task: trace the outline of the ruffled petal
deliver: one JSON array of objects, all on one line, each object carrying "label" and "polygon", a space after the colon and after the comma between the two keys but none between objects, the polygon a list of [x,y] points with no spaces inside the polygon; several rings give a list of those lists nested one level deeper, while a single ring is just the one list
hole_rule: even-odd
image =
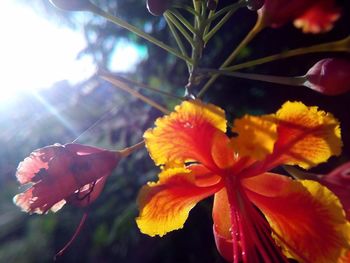
[{"label": "ruffled petal", "polygon": [[24,184],[35,181],[40,180],[37,175],[41,169],[47,169],[50,160],[64,151],[64,146],[57,144],[38,149],[32,152],[29,157],[26,157],[18,166],[16,176],[20,184]]},{"label": "ruffled petal", "polygon": [[340,154],[342,145],[340,131],[339,122],[334,118],[332,114],[321,111],[316,107],[308,107],[300,102],[286,102],[276,114],[277,122],[278,120],[277,128],[278,138],[273,153],[273,158],[278,159],[279,163],[294,165],[296,164],[303,168],[307,169],[325,161],[331,156]]},{"label": "ruffled petal", "polygon": [[286,255],[294,258],[302,262],[315,262],[324,263],[335,262],[349,246],[349,241],[350,227],[345,217],[345,214],[337,197],[325,187],[316,182],[307,180],[301,181],[294,181],[286,177],[274,174],[263,174],[243,181],[250,199],[264,214],[272,227],[275,239],[282,247]]},{"label": "ruffled petal", "polygon": [[205,187],[198,186],[196,183],[196,176],[202,177],[188,169],[182,168],[171,168],[160,172],[158,183],[149,183],[142,188],[139,194],[138,201],[140,211],[140,215],[136,219],[137,224],[141,232],[148,235],[153,236],[157,235],[162,236],[171,231],[182,228],[187,218],[190,211],[196,204],[198,202],[208,196],[212,195],[222,187],[219,183]]},{"label": "ruffled petal", "polygon": [[146,146],[152,158],[157,165],[162,165],[170,163],[183,163],[187,161],[195,161],[214,166],[211,154],[212,141],[216,132],[226,132],[226,121],[224,112],[222,109],[211,104],[206,104],[198,100],[183,102],[180,106],[175,107],[175,111],[168,115],[156,120],[155,124],[155,128],[147,130],[144,135]]},{"label": "ruffled petal", "polygon": [[232,131],[239,134],[237,137],[232,138],[232,143],[239,156],[249,156],[257,160],[261,160],[268,154],[272,153],[275,141],[277,140],[276,121],[274,115],[270,115],[256,116],[247,115],[242,118],[235,120]]},{"label": "ruffled petal", "polygon": [[311,33],[315,34],[330,31],[333,27],[334,22],[338,20],[341,14],[341,10],[336,5],[335,0],[320,0],[322,1],[317,1],[317,3],[313,5],[302,14],[301,16],[294,20],[294,24],[297,28],[301,28],[304,33]]}]

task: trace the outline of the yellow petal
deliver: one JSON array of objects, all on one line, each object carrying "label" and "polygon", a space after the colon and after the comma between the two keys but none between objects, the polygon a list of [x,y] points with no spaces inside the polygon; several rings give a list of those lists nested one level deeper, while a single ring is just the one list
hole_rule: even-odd
[{"label": "yellow petal", "polygon": [[234,149],[238,152],[239,156],[249,156],[257,160],[261,160],[268,154],[272,153],[275,141],[277,137],[276,126],[276,120],[274,115],[253,116],[249,115],[245,115],[242,119],[235,120],[234,125],[232,131],[239,134],[237,137],[232,138],[232,142]]},{"label": "yellow petal", "polygon": [[[213,194],[222,187],[219,183],[209,186],[202,187],[203,183],[203,175],[209,178],[213,177],[215,183],[217,180],[217,176],[208,174],[197,174],[201,171],[207,173],[207,170],[193,168],[194,172],[188,169],[182,168],[172,168],[161,171],[158,183],[150,183],[142,188],[139,194],[138,201],[140,209],[140,214],[136,221],[139,228],[142,233],[152,236],[158,235],[162,236],[171,231],[182,228],[186,220],[191,209],[202,199]],[[197,185],[197,178],[200,182]]]},{"label": "yellow petal", "polygon": [[224,112],[222,109],[211,104],[206,104],[198,100],[186,101],[176,107],[174,112],[169,115],[163,117],[156,120],[155,124],[155,128],[147,130],[144,135],[146,146],[150,154],[156,165],[160,165],[172,163],[183,163],[187,161],[196,161],[210,165],[214,162],[211,156],[211,144],[214,138],[214,134],[218,132],[224,133],[226,130],[226,121]]},{"label": "yellow petal", "polygon": [[279,155],[279,161],[283,163],[292,165],[296,164],[303,168],[307,169],[325,161],[331,156],[340,154],[342,145],[340,131],[339,122],[334,118],[332,114],[321,111],[316,107],[308,107],[300,102],[286,102],[277,113],[278,124],[277,128],[278,138],[274,150],[275,156]]}]

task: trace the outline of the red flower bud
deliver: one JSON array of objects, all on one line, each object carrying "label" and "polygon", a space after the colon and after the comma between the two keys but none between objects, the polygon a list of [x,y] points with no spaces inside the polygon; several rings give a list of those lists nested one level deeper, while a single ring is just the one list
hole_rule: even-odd
[{"label": "red flower bud", "polygon": [[215,0],[207,0],[207,8],[212,11],[215,11],[217,7],[217,1]]},{"label": "red flower bud", "polygon": [[170,1],[168,0],[147,0],[147,8],[150,13],[155,16],[157,16],[161,15],[168,9],[170,5]]},{"label": "red flower bud", "polygon": [[24,212],[44,214],[50,209],[55,212],[61,208],[66,203],[71,203],[78,206],[86,206],[96,199],[101,192],[107,178],[118,163],[122,156],[121,153],[79,144],[69,144],[63,145],[55,144],[37,150],[33,152],[19,164],[17,171],[16,176],[21,185],[31,184],[26,191],[15,196],[14,201],[17,206],[21,207]]},{"label": "red flower bud", "polygon": [[50,3],[56,7],[56,8],[61,9],[67,11],[86,11],[90,10],[93,5],[90,1],[86,0],[50,0]]},{"label": "red flower bud", "polygon": [[247,6],[248,9],[252,11],[256,11],[262,8],[264,4],[265,0],[246,0]]},{"label": "red flower bud", "polygon": [[306,77],[306,81],[304,85],[316,91],[326,95],[338,95],[346,92],[350,90],[350,60],[335,58],[328,58],[322,60],[318,62],[307,72]]}]

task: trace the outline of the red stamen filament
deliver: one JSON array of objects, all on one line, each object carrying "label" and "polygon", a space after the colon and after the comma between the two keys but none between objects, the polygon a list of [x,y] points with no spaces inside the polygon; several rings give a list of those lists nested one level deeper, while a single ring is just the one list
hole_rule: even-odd
[{"label": "red stamen filament", "polygon": [[79,234],[87,218],[88,214],[89,213],[85,212],[82,217],[78,226],[75,232],[71,238],[62,249],[58,252],[56,254],[54,257],[54,261],[58,260],[57,259],[57,257],[62,256],[64,253],[70,246],[74,241]]},{"label": "red stamen filament", "polygon": [[228,176],[226,179],[226,189],[230,206],[230,214],[232,227],[233,231],[231,232],[233,245],[233,263],[238,263],[239,259],[239,254],[241,254],[244,263],[253,262],[258,262],[260,258],[265,262],[273,262],[277,263],[282,261],[287,263],[288,261],[277,246],[271,235],[271,229],[267,222],[252,204],[246,195],[244,190],[238,181],[234,181]]},{"label": "red stamen filament", "polygon": [[[295,255],[304,262],[309,262],[309,260],[299,252],[294,249],[292,245],[291,245],[280,235],[272,228],[269,226],[267,221],[265,220],[260,220],[256,222],[258,223],[270,234],[266,235],[266,236],[274,242],[271,236],[271,232],[272,233],[278,238],[278,240],[284,244],[284,246],[288,248],[290,252]],[[262,196],[261,195],[255,192],[249,191],[251,190],[246,189],[246,191],[250,192],[250,193],[258,196]],[[257,210],[253,207],[254,209],[253,213],[258,214],[260,217],[260,219],[262,219],[261,217]],[[288,262],[286,259],[283,261]]]}]

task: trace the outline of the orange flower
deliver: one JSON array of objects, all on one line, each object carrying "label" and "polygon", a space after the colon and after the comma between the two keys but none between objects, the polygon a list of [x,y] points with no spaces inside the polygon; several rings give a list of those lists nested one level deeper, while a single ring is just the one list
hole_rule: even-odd
[{"label": "orange flower", "polygon": [[273,0],[266,0],[263,8],[258,11],[263,20],[263,21],[266,26],[279,27],[293,20],[295,26],[302,29],[304,33],[320,33],[328,31],[333,27],[333,23],[340,17],[340,10],[336,5],[335,0],[295,0],[291,1]]},{"label": "orange flower", "polygon": [[259,117],[247,115],[234,122],[233,132],[239,135],[230,139],[226,134],[225,111],[213,105],[194,100],[184,102],[176,107],[174,112],[156,120],[155,127],[145,132],[144,136],[147,148],[156,165],[160,165],[162,169],[157,182],[150,182],[140,190],[138,201],[141,214],[135,219],[142,233],[162,236],[171,231],[182,228],[192,208],[201,200],[214,194],[213,218],[214,222],[213,230],[219,252],[228,260],[235,262],[287,262],[286,257],[294,258],[302,262],[335,262],[349,246],[349,237],[350,229],[340,202],[334,194],[317,182],[305,180],[296,181],[284,176],[266,172],[281,164],[299,165],[304,168],[309,168],[327,160],[330,156],[340,154],[341,144],[339,122],[331,115],[319,110],[315,107],[307,107],[299,102],[286,102],[276,114],[264,115]]},{"label": "orange flower", "polygon": [[58,211],[67,202],[79,206],[87,206],[97,198],[101,192],[108,177],[116,166],[122,156],[122,152],[115,152],[85,145],[73,144],[61,145],[57,144],[41,148],[33,152],[19,164],[17,171],[16,176],[21,185],[31,185],[26,191],[15,196],[14,201],[17,206],[21,207],[23,211],[27,212],[40,214],[45,213],[50,209],[54,212]]}]

